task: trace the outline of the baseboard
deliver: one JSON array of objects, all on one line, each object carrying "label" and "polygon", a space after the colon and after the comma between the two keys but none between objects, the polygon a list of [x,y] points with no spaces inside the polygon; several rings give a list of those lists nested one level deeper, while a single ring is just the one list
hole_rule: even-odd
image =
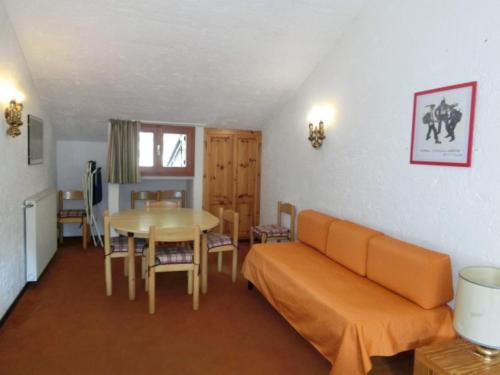
[{"label": "baseboard", "polygon": [[[80,234],[80,236],[74,235],[76,236],[64,236],[63,239],[63,244],[59,243],[59,238],[57,242],[58,246],[58,249],[65,245],[65,240],[69,241],[69,243],[74,244],[77,242],[81,243],[83,242],[83,238]],[[87,244],[87,248],[99,248],[100,246],[99,242],[97,240],[97,246],[94,245],[92,237],[89,231],[89,235]],[[103,242],[103,235],[100,236]]]},{"label": "baseboard", "polygon": [[14,301],[11,304],[4,314],[0,319],[0,328],[1,328],[8,318],[23,295],[28,287],[28,286],[32,284],[34,282],[27,282],[18,294]]},{"label": "baseboard", "polygon": [[15,299],[11,304],[4,314],[0,319],[0,329],[6,321],[25,292],[30,286],[35,284],[39,282],[45,274],[47,270],[51,265],[52,264],[54,259],[57,255],[57,251],[59,250],[59,246],[54,255],[50,260],[47,265],[44,269],[39,276],[37,281],[30,281],[25,283],[25,284]]}]

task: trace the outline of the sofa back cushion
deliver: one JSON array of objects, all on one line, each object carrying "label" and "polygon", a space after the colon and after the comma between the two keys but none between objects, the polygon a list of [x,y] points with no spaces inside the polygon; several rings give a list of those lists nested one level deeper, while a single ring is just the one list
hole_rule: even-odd
[{"label": "sofa back cushion", "polygon": [[326,245],[329,227],[331,223],[337,219],[333,217],[323,214],[313,210],[304,210],[299,213],[298,220],[297,236],[298,240],[324,253],[326,252]]},{"label": "sofa back cushion", "polygon": [[372,229],[347,221],[339,220],[331,223],[329,229],[326,251],[326,255],[338,263],[362,276],[366,276],[366,267],[368,247],[369,240],[380,233]]},{"label": "sofa back cushion", "polygon": [[376,236],[370,240],[368,249],[367,270],[367,278],[403,296],[426,309],[431,309],[445,304],[453,298],[453,292],[450,259],[448,255],[429,250],[386,236]]}]

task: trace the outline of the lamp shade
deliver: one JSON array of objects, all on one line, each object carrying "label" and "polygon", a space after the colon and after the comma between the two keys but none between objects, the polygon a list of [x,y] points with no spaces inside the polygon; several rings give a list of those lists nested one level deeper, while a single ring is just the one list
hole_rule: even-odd
[{"label": "lamp shade", "polygon": [[500,268],[484,266],[477,267],[466,267],[459,272],[459,278],[455,303],[454,324],[454,328],[462,337],[471,342],[484,347],[496,349],[500,349]]}]

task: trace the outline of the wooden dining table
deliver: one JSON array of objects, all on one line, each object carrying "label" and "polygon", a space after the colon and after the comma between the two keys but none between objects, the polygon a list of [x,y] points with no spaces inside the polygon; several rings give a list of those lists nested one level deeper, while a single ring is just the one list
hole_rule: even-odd
[{"label": "wooden dining table", "polygon": [[114,230],[120,234],[128,237],[128,268],[129,300],[135,300],[135,243],[134,238],[148,238],[149,232],[149,227],[154,226],[157,228],[174,228],[187,227],[195,225],[199,225],[203,237],[202,241],[206,242],[206,231],[210,230],[218,225],[219,219],[207,211],[188,208],[139,208],[120,211],[111,215],[110,223]]}]

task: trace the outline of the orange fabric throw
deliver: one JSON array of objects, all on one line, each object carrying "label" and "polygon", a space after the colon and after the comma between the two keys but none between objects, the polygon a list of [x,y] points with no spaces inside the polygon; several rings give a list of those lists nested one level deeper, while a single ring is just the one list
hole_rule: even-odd
[{"label": "orange fabric throw", "polygon": [[366,278],[358,275],[331,260],[321,253],[300,242],[278,244],[260,244],[253,246],[246,258],[242,271],[246,279],[253,283],[265,297],[303,337],[307,340],[333,364],[330,375],[356,375],[367,374],[371,367],[370,356],[390,356],[400,352],[456,336],[452,326],[452,310],[446,305],[427,310]]}]

